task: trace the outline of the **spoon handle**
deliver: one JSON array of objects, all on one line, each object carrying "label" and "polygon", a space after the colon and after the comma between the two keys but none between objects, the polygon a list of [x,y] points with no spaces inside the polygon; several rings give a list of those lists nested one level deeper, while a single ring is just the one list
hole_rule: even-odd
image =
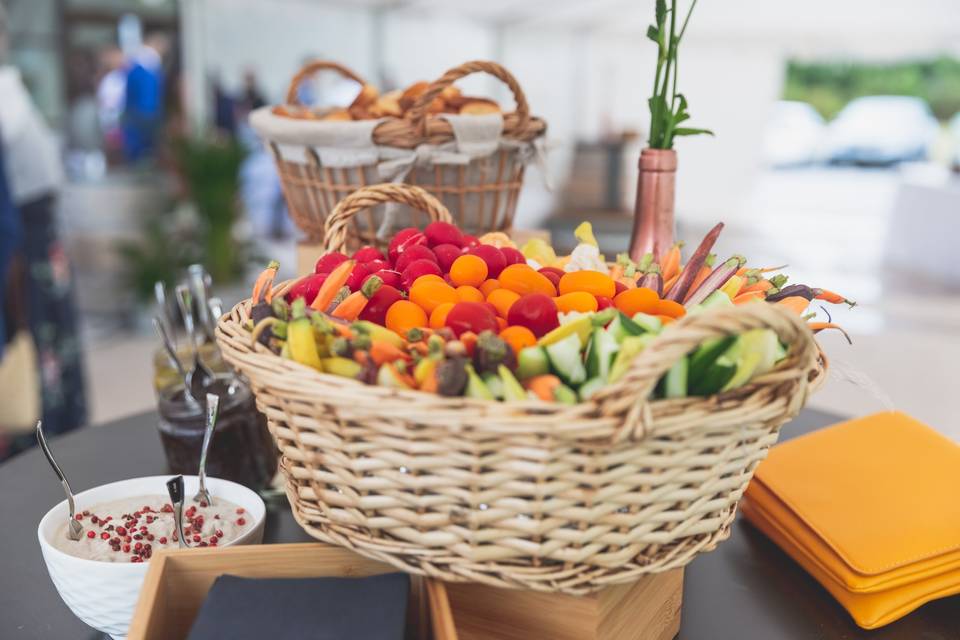
[{"label": "spoon handle", "polygon": [[200,457],[200,464],[198,473],[199,483],[199,493],[204,496],[208,496],[205,484],[206,475],[205,469],[209,447],[218,416],[220,398],[217,394],[206,394],[206,422]]},{"label": "spoon handle", "polygon": [[188,286],[184,285],[177,285],[175,289],[176,296],[179,308],[183,318],[185,328],[195,353],[198,353],[199,346],[198,344],[192,306],[192,297]]},{"label": "spoon handle", "polygon": [[171,502],[173,506],[175,526],[178,538],[179,548],[185,548],[188,546],[184,538],[184,534],[182,520],[182,515],[184,495],[184,485],[183,476],[179,475],[167,481],[166,485]]},{"label": "spoon handle", "polygon": [[178,357],[172,341],[163,324],[160,318],[155,316],[153,322],[155,329],[162,343],[171,365],[173,365],[182,379],[186,379],[186,372]]},{"label": "spoon handle", "polygon": [[64,474],[55,460],[47,442],[42,427],[42,421],[38,421],[36,427],[36,437],[39,445],[50,465],[61,482],[67,497],[71,521],[75,516],[75,506],[73,493]]}]

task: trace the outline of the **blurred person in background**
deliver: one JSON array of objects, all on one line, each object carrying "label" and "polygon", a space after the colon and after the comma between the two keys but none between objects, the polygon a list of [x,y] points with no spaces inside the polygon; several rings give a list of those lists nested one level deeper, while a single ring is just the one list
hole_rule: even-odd
[{"label": "blurred person in background", "polygon": [[[51,433],[59,433],[81,426],[86,420],[83,372],[72,294],[71,272],[64,249],[58,238],[55,211],[56,196],[62,179],[62,166],[55,139],[31,99],[22,81],[19,71],[7,62],[6,16],[0,4],[0,138],[12,204],[18,209],[23,242],[22,249],[26,272],[26,313],[37,352],[42,391],[42,414],[45,428]],[[32,443],[32,437],[28,436],[8,445],[7,450],[12,453]]]},{"label": "blurred person in background", "polygon": [[123,136],[121,124],[126,98],[127,62],[121,49],[114,45],[101,51],[99,57],[101,77],[98,82],[96,93],[98,109],[98,117],[104,143],[104,150],[111,165],[115,164],[123,155]]},{"label": "blurred person in background", "polygon": [[157,136],[163,122],[164,83],[163,60],[169,50],[170,44],[169,39],[164,33],[152,32],[147,35],[142,46],[131,62],[126,77],[124,110],[123,115],[123,134],[125,154],[129,162],[136,162],[152,156],[156,145]]}]

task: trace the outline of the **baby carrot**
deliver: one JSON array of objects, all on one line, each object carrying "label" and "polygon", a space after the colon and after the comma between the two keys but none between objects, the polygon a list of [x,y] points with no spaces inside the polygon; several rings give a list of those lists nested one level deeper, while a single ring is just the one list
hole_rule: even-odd
[{"label": "baby carrot", "polygon": [[408,360],[409,356],[401,349],[395,345],[385,340],[374,340],[371,344],[369,351],[371,359],[378,365],[399,360]]},{"label": "baby carrot", "polygon": [[353,260],[347,260],[336,267],[323,282],[314,300],[310,306],[313,310],[325,311],[331,303],[339,290],[344,286],[352,271],[355,263]]},{"label": "baby carrot", "polygon": [[681,249],[683,242],[676,242],[661,258],[661,274],[665,282],[680,273]]},{"label": "baby carrot", "polygon": [[764,279],[749,285],[747,285],[740,289],[739,295],[756,292],[759,293],[764,293],[774,287],[771,281]]},{"label": "baby carrot", "polygon": [[682,271],[680,271],[668,280],[665,280],[663,287],[663,295],[666,296],[677,281],[681,275]]},{"label": "baby carrot", "polygon": [[331,314],[334,317],[350,321],[356,320],[367,304],[368,300],[375,294],[382,284],[382,280],[378,276],[374,275],[366,280],[358,291],[351,293],[335,307]]},{"label": "baby carrot", "polygon": [[277,273],[280,263],[274,260],[270,262],[266,268],[257,278],[254,284],[251,297],[254,304],[257,304],[263,301],[269,302],[272,297],[272,285]]},{"label": "baby carrot", "polygon": [[543,374],[531,378],[525,381],[524,386],[535,394],[540,399],[549,402],[555,402],[554,391],[561,383],[560,379],[556,376],[551,374]]},{"label": "baby carrot", "polygon": [[829,290],[820,289],[818,294],[815,297],[815,299],[822,300],[834,304],[846,303],[851,307],[855,306],[857,303]]},{"label": "baby carrot", "polygon": [[734,304],[738,305],[753,301],[754,300],[763,300],[765,296],[763,291],[753,290],[755,291],[750,291],[742,292],[733,299]]},{"label": "baby carrot", "polygon": [[774,303],[792,311],[801,316],[806,310],[809,305],[809,301],[805,298],[801,296],[789,296]]},{"label": "baby carrot", "polygon": [[827,329],[834,329],[841,332],[849,343],[852,344],[852,340],[849,335],[841,326],[831,322],[809,322],[808,327],[815,333]]}]

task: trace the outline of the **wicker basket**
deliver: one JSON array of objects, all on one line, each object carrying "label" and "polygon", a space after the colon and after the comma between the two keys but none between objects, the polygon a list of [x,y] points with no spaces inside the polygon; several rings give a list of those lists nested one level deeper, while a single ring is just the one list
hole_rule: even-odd
[{"label": "wicker basket", "polygon": [[[408,571],[450,580],[580,594],[681,566],[727,537],[739,500],[756,467],[777,438],[780,426],[799,412],[814,384],[823,379],[825,364],[809,329],[797,318],[770,304],[744,305],[686,317],[671,325],[638,356],[626,376],[575,407],[536,401],[500,403],[379,387],[321,373],[277,356],[249,339],[250,300],[238,304],[219,324],[216,336],[226,358],[249,379],[280,448],[290,504],[299,523],[316,539],[345,546]],[[678,359],[707,339],[755,328],[771,328],[789,348],[788,357],[775,369],[739,389],[711,397],[662,400],[648,399],[658,380]],[[377,187],[344,199],[328,221],[328,249],[341,246],[349,220],[365,206],[393,198],[423,209],[435,220],[445,216],[437,201],[421,190]]]},{"label": "wicker basket", "polygon": [[[424,187],[439,198],[455,215],[456,223],[467,232],[477,234],[497,230],[509,230],[512,225],[530,146],[526,144],[543,135],[546,129],[544,121],[531,115],[523,90],[509,71],[494,62],[472,61],[451,69],[434,82],[402,118],[384,118],[372,131],[373,142],[380,147],[381,153],[357,166],[325,166],[314,146],[300,144],[296,154],[284,153],[283,147],[291,147],[291,140],[271,139],[263,126],[257,126],[265,118],[280,118],[269,114],[269,107],[251,119],[254,126],[264,137],[276,163],[288,208],[295,224],[314,242],[322,242],[325,219],[341,199],[359,188],[384,181],[380,160],[396,161],[398,157],[406,156],[410,167],[402,182]],[[445,164],[413,151],[422,145],[444,145],[455,141],[453,127],[443,114],[428,113],[429,104],[444,90],[462,77],[478,72],[488,73],[503,81],[512,92],[516,104],[515,112],[503,115],[502,143],[491,155],[474,158],[465,164]],[[391,234],[382,227],[386,210],[381,206],[368,217],[352,221],[349,239],[351,245],[362,244],[382,245],[384,237]],[[298,84],[320,70],[330,70],[363,84],[363,79],[349,69],[333,62],[317,61],[307,65],[292,78],[286,98],[288,104],[297,104]],[[409,224],[409,209],[390,210],[393,230]],[[341,128],[363,125],[357,122],[307,122],[302,126]]]}]

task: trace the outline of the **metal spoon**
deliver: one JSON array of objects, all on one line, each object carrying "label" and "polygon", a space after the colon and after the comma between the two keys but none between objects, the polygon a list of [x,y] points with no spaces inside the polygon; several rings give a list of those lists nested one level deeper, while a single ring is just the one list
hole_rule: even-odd
[{"label": "metal spoon", "polygon": [[177,354],[172,341],[161,319],[155,316],[153,319],[153,325],[160,339],[171,366],[173,366],[184,383],[184,392],[185,401],[195,408],[199,408],[199,401],[193,396],[192,391],[187,381],[187,374]]},{"label": "metal spoon", "polygon": [[182,518],[184,491],[184,485],[183,476],[179,475],[167,481],[166,485],[171,502],[173,506],[175,524],[179,548],[188,548],[183,529]]},{"label": "metal spoon", "polygon": [[212,320],[209,305],[209,288],[207,284],[209,276],[203,266],[199,264],[193,264],[188,267],[188,285],[192,294],[197,302],[196,306],[197,312],[197,323],[208,339],[214,340],[214,324]]},{"label": "metal spoon", "polygon": [[212,499],[205,485],[206,474],[205,471],[206,460],[209,447],[218,416],[219,403],[220,399],[218,395],[208,393],[206,396],[206,422],[200,457],[200,464],[198,473],[199,487],[197,494],[193,497],[193,501],[208,505],[212,505]]},{"label": "metal spoon", "polygon": [[187,374],[186,383],[195,399],[201,397],[204,391],[214,381],[214,374],[202,361],[200,351],[200,344],[198,340],[192,307],[192,297],[187,285],[178,285],[175,289],[178,305],[183,316],[185,327],[193,347],[193,369]]},{"label": "metal spoon", "polygon": [[42,427],[42,421],[38,421],[36,427],[36,438],[47,460],[60,480],[66,494],[69,508],[69,521],[67,531],[68,538],[75,541],[81,539],[84,530],[82,525],[76,518],[75,502],[73,494],[68,482],[59,466],[56,462],[45,438]]}]

